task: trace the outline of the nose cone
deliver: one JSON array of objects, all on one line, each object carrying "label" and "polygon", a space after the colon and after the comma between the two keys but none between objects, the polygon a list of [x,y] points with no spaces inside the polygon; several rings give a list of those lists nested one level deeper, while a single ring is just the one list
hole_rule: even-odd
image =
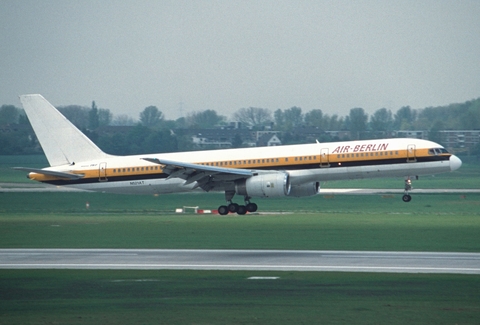
[{"label": "nose cone", "polygon": [[460,168],[462,164],[462,162],[457,156],[453,155],[451,155],[449,161],[450,161],[450,165],[451,171],[454,171]]}]

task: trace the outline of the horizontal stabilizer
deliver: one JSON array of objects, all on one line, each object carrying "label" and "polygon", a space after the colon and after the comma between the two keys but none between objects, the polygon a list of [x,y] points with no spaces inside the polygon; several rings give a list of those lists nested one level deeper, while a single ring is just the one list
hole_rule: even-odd
[{"label": "horizontal stabilizer", "polygon": [[79,179],[84,177],[84,175],[82,174],[75,174],[63,172],[48,170],[44,169],[40,169],[21,167],[13,167],[13,169],[18,170],[40,174],[48,175],[52,176],[65,178],[72,179]]}]

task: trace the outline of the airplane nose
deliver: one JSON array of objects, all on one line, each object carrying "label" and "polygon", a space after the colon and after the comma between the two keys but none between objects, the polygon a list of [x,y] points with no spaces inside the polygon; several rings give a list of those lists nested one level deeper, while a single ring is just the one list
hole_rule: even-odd
[{"label": "airplane nose", "polygon": [[450,161],[450,165],[451,171],[454,171],[460,168],[462,164],[462,162],[457,156],[453,155],[451,155],[449,161]]}]

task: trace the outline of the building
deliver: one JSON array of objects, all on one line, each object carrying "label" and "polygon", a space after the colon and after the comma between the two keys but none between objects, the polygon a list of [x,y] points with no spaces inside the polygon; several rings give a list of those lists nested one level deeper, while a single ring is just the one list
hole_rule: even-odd
[{"label": "building", "polygon": [[282,145],[282,143],[280,139],[278,138],[276,134],[269,133],[265,133],[258,138],[256,145],[257,147],[266,146],[278,146]]}]

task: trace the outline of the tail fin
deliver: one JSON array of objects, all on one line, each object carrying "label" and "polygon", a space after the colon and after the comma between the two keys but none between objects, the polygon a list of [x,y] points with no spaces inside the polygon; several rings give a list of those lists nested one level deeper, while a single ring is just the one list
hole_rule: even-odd
[{"label": "tail fin", "polygon": [[43,150],[51,166],[56,166],[68,164],[72,164],[76,162],[100,159],[110,157],[99,148],[77,128],[69,121],[52,105],[42,96],[38,94],[31,94],[29,95],[21,95],[20,100]]}]

